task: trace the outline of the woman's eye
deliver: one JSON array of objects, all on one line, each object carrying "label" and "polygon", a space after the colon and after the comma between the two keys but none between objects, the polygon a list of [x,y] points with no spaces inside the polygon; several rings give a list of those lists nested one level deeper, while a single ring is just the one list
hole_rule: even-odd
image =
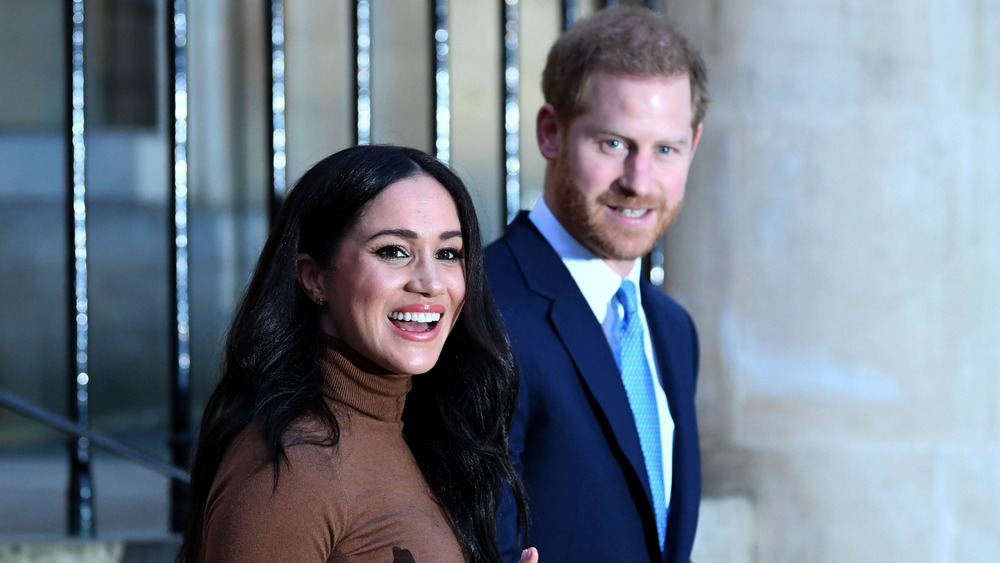
[{"label": "woman's eye", "polygon": [[452,248],[447,248],[437,251],[437,258],[441,260],[453,261],[462,259],[462,254],[461,250],[456,249]]},{"label": "woman's eye", "polygon": [[407,258],[408,254],[402,247],[391,245],[389,246],[381,247],[375,251],[375,255],[386,260],[398,260]]}]

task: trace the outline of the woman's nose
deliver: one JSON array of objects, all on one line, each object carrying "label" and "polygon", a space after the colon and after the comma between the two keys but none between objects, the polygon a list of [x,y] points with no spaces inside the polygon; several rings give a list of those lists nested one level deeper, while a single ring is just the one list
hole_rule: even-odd
[{"label": "woman's nose", "polygon": [[433,259],[420,259],[415,263],[412,276],[407,285],[407,290],[429,296],[439,295],[445,291],[445,286],[438,273],[438,266]]}]

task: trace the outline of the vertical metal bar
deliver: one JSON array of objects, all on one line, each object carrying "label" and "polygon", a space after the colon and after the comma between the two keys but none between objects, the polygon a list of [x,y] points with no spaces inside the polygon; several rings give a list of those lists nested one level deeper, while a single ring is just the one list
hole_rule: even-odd
[{"label": "vertical metal bar", "polygon": [[[665,236],[661,236],[656,241],[653,248],[644,261],[644,266],[643,270],[650,282],[658,287],[662,287],[665,280]],[[666,6],[665,0],[647,0],[646,5],[652,10],[660,14],[665,14]]]},{"label": "vertical metal bar", "polygon": [[[85,107],[84,100],[84,0],[67,0],[69,14],[68,25],[69,82],[68,97],[70,112],[68,137],[68,221],[70,225],[67,257],[69,269],[73,274],[73,281],[69,285],[69,327],[72,359],[68,390],[69,417],[83,427],[89,426],[88,318],[88,269],[87,252]],[[68,534],[79,537],[92,537],[96,535],[93,482],[90,469],[90,444],[88,438],[78,437],[69,440]]]},{"label": "vertical metal bar", "polygon": [[649,255],[644,258],[642,271],[653,285],[662,286],[665,280],[665,259],[664,238],[661,236],[656,242]]},{"label": "vertical metal bar", "polygon": [[520,209],[519,158],[519,102],[518,98],[519,72],[518,46],[519,42],[519,0],[503,0],[503,49],[503,75],[502,80],[504,92],[503,114],[504,136],[503,153],[506,206],[506,223],[510,223],[514,218]]},{"label": "vertical metal bar", "polygon": [[433,0],[433,8],[432,21],[433,29],[433,50],[432,59],[434,72],[433,89],[433,110],[435,118],[434,135],[433,141],[437,158],[446,163],[450,161],[450,84],[449,61],[448,0]]},{"label": "vertical metal bar", "polygon": [[[186,42],[187,38],[185,0],[174,0],[168,34],[168,50],[173,88],[167,105],[173,114],[173,120],[168,127],[172,136],[172,164],[169,168],[173,190],[171,205],[172,262],[170,268],[175,286],[171,298],[171,308],[175,315],[171,346],[174,359],[171,387],[171,433],[170,442],[173,465],[188,468],[192,439],[190,417],[190,336],[188,282],[188,197],[187,124]],[[171,483],[171,531],[182,531],[186,512],[187,484],[175,479]]]},{"label": "vertical metal bar", "polygon": [[565,30],[569,29],[575,22],[578,17],[578,6],[576,0],[562,0],[561,4],[562,20],[562,29]]},{"label": "vertical metal bar", "polygon": [[283,0],[269,0],[267,23],[270,40],[268,52],[271,63],[269,86],[271,101],[271,115],[270,124],[271,147],[270,164],[272,179],[272,188],[270,198],[270,218],[274,218],[284,198],[286,189],[285,81],[284,29]]},{"label": "vertical metal bar", "polygon": [[355,134],[355,144],[370,144],[371,122],[370,75],[371,53],[370,4],[369,0],[356,0],[353,15],[355,31],[354,54],[356,88],[355,111],[357,126]]}]

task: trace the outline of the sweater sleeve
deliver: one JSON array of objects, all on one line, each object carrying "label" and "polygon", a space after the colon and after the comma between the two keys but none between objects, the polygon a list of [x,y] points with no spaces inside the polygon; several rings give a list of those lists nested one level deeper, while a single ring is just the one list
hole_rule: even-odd
[{"label": "sweater sleeve", "polygon": [[350,513],[346,507],[330,500],[344,497],[329,493],[338,486],[331,462],[325,448],[311,445],[299,445],[286,448],[289,463],[282,463],[277,488],[274,487],[274,472],[263,441],[253,430],[246,430],[229,448],[218,471],[207,502],[202,542],[202,560],[214,562],[294,561],[311,562],[326,562],[338,541],[338,531],[343,529],[343,516]]}]

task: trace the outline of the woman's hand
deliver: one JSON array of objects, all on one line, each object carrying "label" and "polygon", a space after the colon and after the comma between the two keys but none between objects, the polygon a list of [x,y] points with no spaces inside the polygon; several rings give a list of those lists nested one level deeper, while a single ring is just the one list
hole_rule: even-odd
[{"label": "woman's hand", "polygon": [[538,553],[537,549],[533,547],[529,547],[523,551],[520,558],[519,563],[538,563]]}]

